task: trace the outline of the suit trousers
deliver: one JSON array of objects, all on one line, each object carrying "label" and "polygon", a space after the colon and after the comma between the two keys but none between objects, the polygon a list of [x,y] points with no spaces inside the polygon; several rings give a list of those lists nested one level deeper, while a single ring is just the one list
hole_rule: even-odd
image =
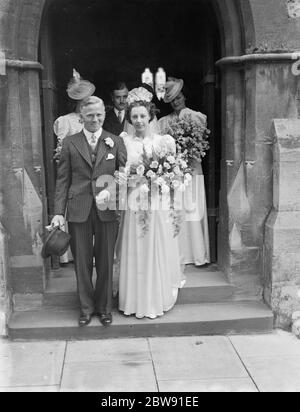
[{"label": "suit trousers", "polygon": [[[94,313],[105,314],[111,313],[112,309],[112,295],[114,252],[118,233],[119,225],[118,221],[108,222],[102,222],[98,215],[96,205],[93,204],[87,221],[83,223],[69,223],[69,230],[71,237],[71,249],[74,259],[80,305],[82,314],[90,315]],[[93,258],[95,257],[96,272],[97,276],[96,280],[95,289],[93,283]]]}]

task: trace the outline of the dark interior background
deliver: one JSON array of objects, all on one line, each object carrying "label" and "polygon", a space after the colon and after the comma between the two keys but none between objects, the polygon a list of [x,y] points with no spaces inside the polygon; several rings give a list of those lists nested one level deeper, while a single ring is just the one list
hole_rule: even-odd
[{"label": "dark interior background", "polygon": [[[109,103],[109,91],[111,82],[118,79],[125,80],[130,89],[137,85],[145,68],[149,67],[154,74],[159,67],[163,67],[168,75],[183,78],[189,91],[190,105],[197,109],[204,110],[202,78],[206,73],[205,57],[206,41],[206,28],[214,26],[216,36],[210,41],[215,43],[210,46],[218,53],[217,43],[218,35],[214,15],[209,1],[189,0],[61,0],[53,2],[48,14],[52,21],[55,56],[55,64],[57,68],[57,83],[59,95],[59,104],[58,111],[63,114],[67,112],[65,88],[72,75],[72,68],[76,68],[83,78],[93,81],[97,88],[96,94]],[[168,106],[163,108],[164,112],[170,110]]]},{"label": "dark interior background", "polygon": [[[216,215],[220,185],[221,134],[220,129],[220,93],[217,75],[214,63],[220,58],[220,36],[218,31],[217,20],[209,0],[49,0],[49,6],[43,22],[49,27],[47,36],[51,38],[51,50],[40,50],[42,63],[54,66],[52,80],[55,85],[55,107],[51,116],[55,117],[69,113],[71,109],[66,92],[66,88],[75,67],[83,78],[92,81],[96,86],[96,95],[104,99],[106,104],[110,105],[109,91],[111,83],[116,80],[124,80],[130,89],[137,86],[141,79],[141,75],[147,66],[155,74],[159,67],[163,67],[168,75],[184,79],[188,92],[188,107],[202,112],[208,115],[209,127],[212,131],[210,152],[203,162],[207,191],[209,213]],[[216,216],[211,217],[212,249],[216,243]],[[171,112],[171,106],[159,103],[160,117]],[[207,75],[215,75],[215,83],[208,83]],[[48,114],[44,107],[45,125]],[[48,63],[43,61],[43,56],[47,56]],[[56,139],[53,135],[45,139]],[[49,133],[53,132],[49,125]],[[45,153],[45,157],[53,155]],[[49,41],[40,44],[50,44]]]}]

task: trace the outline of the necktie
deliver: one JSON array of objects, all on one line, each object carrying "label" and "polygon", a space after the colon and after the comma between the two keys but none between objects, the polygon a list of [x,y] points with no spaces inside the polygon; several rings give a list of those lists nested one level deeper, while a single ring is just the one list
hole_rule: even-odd
[{"label": "necktie", "polygon": [[97,141],[96,136],[93,134],[91,137],[90,143],[91,141],[91,146],[94,147],[96,145]]},{"label": "necktie", "polygon": [[123,123],[123,118],[121,110],[120,112],[119,110],[118,119],[121,124]]},{"label": "necktie", "polygon": [[90,139],[90,144],[92,151],[92,156],[91,154],[92,159],[92,163],[94,164],[96,156],[95,152],[97,141],[96,136],[93,134]]}]

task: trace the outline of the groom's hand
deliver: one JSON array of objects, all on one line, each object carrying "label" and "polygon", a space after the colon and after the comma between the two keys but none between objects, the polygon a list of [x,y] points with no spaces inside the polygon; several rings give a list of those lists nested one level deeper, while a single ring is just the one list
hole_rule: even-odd
[{"label": "groom's hand", "polygon": [[51,222],[51,226],[53,227],[57,227],[64,228],[65,224],[65,220],[64,216],[60,215],[56,215],[56,217],[55,215]]}]

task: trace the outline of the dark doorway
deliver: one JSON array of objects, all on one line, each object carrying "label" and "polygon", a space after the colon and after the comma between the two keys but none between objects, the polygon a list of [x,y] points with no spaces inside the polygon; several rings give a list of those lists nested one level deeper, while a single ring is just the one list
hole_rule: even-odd
[{"label": "dark doorway", "polygon": [[[217,77],[214,63],[220,58],[220,38],[216,18],[210,1],[206,0],[50,0],[42,25],[40,53],[41,61],[44,66],[43,83],[45,162],[46,166],[49,215],[52,211],[55,174],[55,167],[52,160],[53,152],[56,142],[52,129],[52,122],[57,116],[69,113],[66,91],[66,86],[71,77],[73,68],[80,72],[83,78],[90,80],[97,86],[96,95],[101,97],[109,104],[109,84],[116,79],[126,80],[130,89],[137,85],[145,68],[149,67],[154,74],[159,67],[164,68],[168,75],[183,78],[189,93],[188,107],[207,114],[211,131],[211,148],[204,163],[210,230],[212,262],[217,262],[217,222],[220,182],[221,137],[220,130],[220,102]],[[161,104],[161,115],[167,114],[171,111],[169,106]]]}]

